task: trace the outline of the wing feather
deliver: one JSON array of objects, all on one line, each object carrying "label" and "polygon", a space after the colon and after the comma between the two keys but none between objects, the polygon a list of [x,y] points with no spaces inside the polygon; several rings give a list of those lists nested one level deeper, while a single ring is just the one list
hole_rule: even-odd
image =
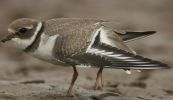
[{"label": "wing feather", "polygon": [[101,67],[99,66],[104,66],[108,68],[113,68],[130,69],[154,69],[169,68],[167,64],[162,63],[158,61],[152,60],[148,58],[144,58],[144,57],[138,55],[134,55],[134,54],[120,49],[100,42],[100,34],[99,32],[95,39],[95,41],[91,47],[88,51],[84,53],[78,54],[72,56],[71,59],[74,59],[78,61],[80,65],[81,64],[83,64],[95,66]]}]

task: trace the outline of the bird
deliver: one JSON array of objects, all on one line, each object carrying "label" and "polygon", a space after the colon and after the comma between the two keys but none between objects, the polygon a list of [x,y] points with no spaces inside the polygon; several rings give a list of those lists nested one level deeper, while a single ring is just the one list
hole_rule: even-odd
[{"label": "bird", "polygon": [[95,90],[99,90],[103,88],[102,72],[104,68],[123,69],[129,74],[131,73],[130,70],[138,70],[163,69],[170,68],[167,64],[154,60],[137,55],[135,51],[126,44],[127,42],[141,38],[149,36],[155,33],[157,31],[119,31],[116,27],[112,27],[112,22],[110,21],[100,19],[88,18],[58,18],[50,19],[42,21],[32,18],[21,18],[15,20],[9,24],[8,29],[8,34],[0,41],[4,43],[10,41],[19,49],[37,58],[50,63],[57,65],[67,66],[71,66],[74,72],[72,78],[71,83],[65,95],[68,96],[72,95],[72,89],[78,76],[77,66],[84,66],[88,68],[98,68],[99,70],[97,74],[96,80],[94,88]]}]

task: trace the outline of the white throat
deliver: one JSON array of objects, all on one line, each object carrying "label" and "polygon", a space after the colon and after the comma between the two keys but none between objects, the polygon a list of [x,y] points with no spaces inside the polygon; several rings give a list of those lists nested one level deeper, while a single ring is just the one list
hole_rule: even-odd
[{"label": "white throat", "polygon": [[13,38],[12,40],[16,47],[23,50],[25,49],[32,44],[35,40],[37,35],[41,29],[42,27],[42,22],[39,22],[37,25],[36,29],[33,36],[28,39],[27,39]]}]

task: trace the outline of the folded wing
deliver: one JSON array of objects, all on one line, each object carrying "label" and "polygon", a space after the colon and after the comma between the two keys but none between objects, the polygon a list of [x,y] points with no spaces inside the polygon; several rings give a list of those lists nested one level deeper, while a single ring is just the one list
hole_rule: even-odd
[{"label": "folded wing", "polygon": [[146,37],[151,35],[157,32],[153,31],[145,31],[143,32],[127,32],[124,34],[119,34],[119,35],[122,39],[124,42],[128,42],[134,40]]}]

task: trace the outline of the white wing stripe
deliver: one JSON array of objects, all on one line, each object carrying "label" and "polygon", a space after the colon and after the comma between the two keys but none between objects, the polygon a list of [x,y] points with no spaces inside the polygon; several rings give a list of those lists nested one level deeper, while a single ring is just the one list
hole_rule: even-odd
[{"label": "white wing stripe", "polygon": [[113,52],[106,52],[105,50],[91,49],[87,52],[89,52],[95,54],[101,55],[105,55],[111,57],[124,60],[126,59],[133,58],[131,57],[125,57],[121,55],[123,54],[113,54]]}]

